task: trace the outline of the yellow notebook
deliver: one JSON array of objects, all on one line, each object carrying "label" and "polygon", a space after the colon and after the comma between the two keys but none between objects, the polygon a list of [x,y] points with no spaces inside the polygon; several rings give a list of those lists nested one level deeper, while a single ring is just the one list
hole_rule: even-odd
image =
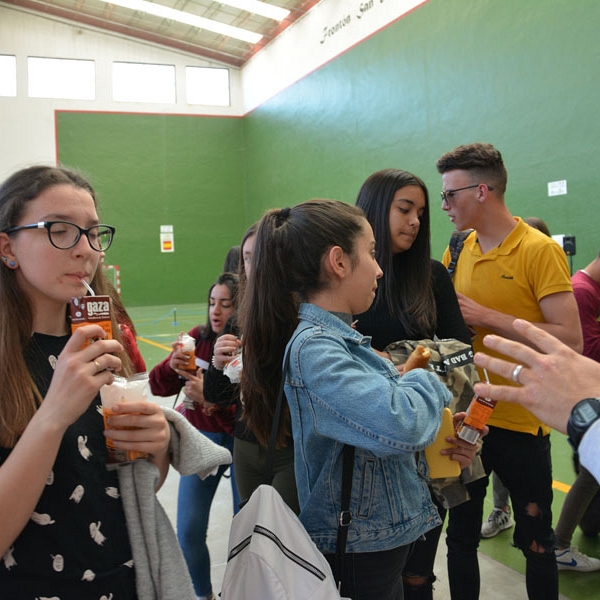
[{"label": "yellow notebook", "polygon": [[452,447],[452,445],[446,441],[446,437],[455,435],[452,414],[449,408],[445,407],[443,412],[441,426],[437,436],[433,443],[425,449],[425,457],[428,464],[430,479],[450,477],[458,477],[461,472],[460,464],[449,456],[440,454],[440,450]]}]

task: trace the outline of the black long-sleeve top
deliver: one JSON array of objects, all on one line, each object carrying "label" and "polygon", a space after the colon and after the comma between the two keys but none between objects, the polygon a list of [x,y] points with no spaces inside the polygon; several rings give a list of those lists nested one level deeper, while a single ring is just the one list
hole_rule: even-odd
[{"label": "black long-sleeve top", "polygon": [[[258,443],[253,433],[241,417],[243,408],[240,398],[240,386],[231,382],[227,376],[220,370],[210,364],[208,369],[204,375],[204,396],[206,400],[221,407],[235,405],[234,436],[239,439],[253,443]],[[230,334],[238,336],[239,331],[230,318],[225,325],[222,334]]]},{"label": "black long-sleeve top", "polygon": [[[461,313],[451,279],[444,265],[438,261],[432,259],[432,282],[437,314],[437,327],[435,333],[439,339],[454,338],[471,345],[471,338]],[[390,314],[388,307],[385,303],[381,303],[377,308],[372,307],[366,312],[356,316],[356,328],[361,334],[372,336],[372,346],[378,350],[382,350],[390,343],[401,340],[418,340],[432,337],[430,333],[425,332],[407,333],[400,321]]]}]

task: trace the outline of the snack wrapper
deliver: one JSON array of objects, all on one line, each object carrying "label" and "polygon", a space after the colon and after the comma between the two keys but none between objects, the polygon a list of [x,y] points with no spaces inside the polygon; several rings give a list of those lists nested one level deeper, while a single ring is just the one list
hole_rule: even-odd
[{"label": "snack wrapper", "polygon": [[239,383],[240,381],[243,368],[243,362],[242,355],[243,354],[239,353],[227,364],[223,370],[223,373],[230,379],[231,383]]}]

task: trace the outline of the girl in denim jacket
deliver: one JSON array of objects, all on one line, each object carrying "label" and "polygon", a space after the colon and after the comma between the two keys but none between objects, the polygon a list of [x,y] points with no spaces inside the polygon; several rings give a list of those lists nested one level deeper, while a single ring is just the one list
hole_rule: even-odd
[{"label": "girl in denim jacket", "polygon": [[[431,258],[430,214],[429,194],[424,182],[414,174],[398,169],[384,169],[374,173],[367,178],[359,190],[356,203],[364,212],[373,229],[377,247],[377,259],[385,270],[385,276],[381,279],[376,299],[366,313],[355,315],[358,331],[372,338],[372,346],[384,357],[390,357],[385,350],[390,343],[400,340],[442,339],[451,338],[470,344],[470,334],[462,316],[451,278],[443,264]],[[439,539],[443,528],[441,524],[416,543],[405,567],[404,578],[404,600],[432,600],[435,577],[433,570]],[[457,561],[463,560],[452,547],[448,549],[448,569],[456,568]],[[433,493],[432,498],[443,522],[448,511]],[[474,447],[456,438],[456,446],[464,445],[463,454]],[[467,466],[464,454],[451,457],[460,462],[463,469]],[[454,522],[452,509],[449,522]],[[470,481],[465,472],[464,481]],[[478,473],[483,476],[483,467]]]},{"label": "girl in denim jacket", "polygon": [[352,315],[366,311],[372,303],[382,272],[375,258],[375,241],[371,227],[360,208],[332,200],[312,200],[290,208],[269,210],[259,224],[252,260],[253,277],[249,280],[240,311],[244,336],[244,376],[241,383],[245,418],[254,431],[272,420],[273,404],[264,399],[276,398],[282,375],[282,357],[289,351],[289,365],[285,373],[285,391],[289,407],[281,426],[281,437],[285,437],[286,421],[291,419],[295,448],[295,467],[302,521],[314,541],[333,566],[340,509],[342,451],[345,443],[355,446],[351,503],[352,520],[348,532],[341,593],[354,599],[395,600],[402,597],[402,570],[412,542],[441,522],[428,492],[420,451],[432,442],[439,428],[442,410],[449,402],[451,395],[435,374],[417,368],[401,378],[391,362],[378,356],[371,348],[370,340],[352,328]]}]

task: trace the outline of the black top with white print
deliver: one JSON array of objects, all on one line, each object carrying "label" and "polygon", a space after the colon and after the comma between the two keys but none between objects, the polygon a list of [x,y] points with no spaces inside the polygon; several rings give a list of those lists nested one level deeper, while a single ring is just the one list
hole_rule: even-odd
[{"label": "black top with white print", "polygon": [[[38,598],[118,600],[136,598],[134,569],[116,472],[106,469],[106,446],[99,394],[83,415],[67,429],[45,487],[29,522],[0,561],[0,598],[34,599]],[[69,338],[34,334],[23,355],[43,398],[47,392],[57,358]],[[9,457],[10,449],[0,447],[0,465]]]}]

